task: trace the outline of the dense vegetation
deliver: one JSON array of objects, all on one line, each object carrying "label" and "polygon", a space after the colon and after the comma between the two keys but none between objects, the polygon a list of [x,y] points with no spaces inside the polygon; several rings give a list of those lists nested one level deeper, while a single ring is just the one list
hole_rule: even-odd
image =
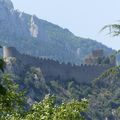
[{"label": "dense vegetation", "polygon": [[26,92],[22,90],[18,84],[16,84],[15,80],[16,78],[12,75],[6,73],[2,73],[4,72],[4,67],[5,63],[3,59],[0,59],[0,67],[1,71],[0,76],[0,120],[84,120],[84,115],[83,117],[84,112],[86,112],[88,106],[88,102],[86,99],[80,100],[82,101],[72,100],[68,102],[64,102],[60,104],[57,104],[54,96],[47,96],[40,102],[33,103],[32,106],[28,105],[27,100],[29,98],[25,97]]},{"label": "dense vegetation", "polygon": [[55,97],[47,95],[41,102],[35,103],[30,107],[31,106],[27,107],[27,102],[25,96],[24,98],[25,93],[19,89],[18,85],[13,82],[10,75],[8,74],[2,74],[0,82],[0,120],[84,120],[83,113],[86,112],[88,104],[87,100],[85,99],[84,99],[81,101],[72,100],[72,101],[65,103],[67,102],[64,102],[61,104],[60,105],[56,104],[55,99]]},{"label": "dense vegetation", "polygon": [[[73,79],[66,81],[61,80],[59,77],[55,79],[48,81],[50,80],[45,80],[45,79],[40,69],[41,68],[32,67],[31,68],[24,70],[24,75],[19,75],[15,74],[14,76],[14,71],[18,72],[17,71],[17,69],[14,69],[13,72],[11,72],[15,82],[19,84],[20,89],[26,89],[26,93],[25,94],[27,98],[27,101],[28,105],[32,105],[33,103],[37,101],[38,102],[43,100],[45,95],[48,94],[55,95],[57,104],[61,104],[63,102],[68,102],[73,100],[74,99],[79,101],[80,100],[84,98],[88,99],[89,103],[89,107],[87,113],[85,114],[84,115],[87,120],[102,120],[106,118],[111,119],[109,120],[114,120],[116,116],[114,114],[113,116],[113,111],[117,112],[119,107],[119,91],[119,87],[120,83],[119,78],[119,74],[120,70],[119,67],[114,67],[107,71],[97,79],[96,79],[90,84],[81,84],[74,81],[76,80]],[[10,69],[12,67],[21,69],[23,67],[19,67],[22,66],[22,65],[20,61],[16,62],[15,58],[8,58],[10,59],[12,64],[9,64]],[[100,64],[103,64],[104,66],[104,62]]]},{"label": "dense vegetation", "polygon": [[[38,116],[38,120],[42,117],[45,118],[42,120],[47,120],[47,118],[51,119],[52,120],[53,116],[58,116],[59,120],[64,120],[71,119],[68,116],[75,117],[75,119],[76,120],[76,117],[80,119],[81,115],[85,117],[85,119],[90,120],[101,120],[105,119],[112,120],[119,119],[120,115],[119,109],[120,103],[120,87],[119,89],[120,83],[120,68],[118,67],[114,67],[110,69],[103,74],[92,82],[91,85],[79,84],[74,81],[74,80],[75,79],[64,82],[60,82],[60,80],[46,81],[44,81],[43,77],[41,74],[40,70],[37,69],[32,67],[30,71],[27,72],[26,79],[22,80],[20,80],[18,76],[8,75],[10,74],[3,74],[1,71],[0,84],[0,98],[1,104],[0,102],[1,109],[0,107],[1,113],[1,119],[10,120],[14,118],[16,120],[23,119],[27,120],[28,119],[32,120],[36,119],[34,117]],[[89,105],[88,110],[87,107],[88,102],[84,99],[82,100],[84,101],[78,102],[83,98],[87,98],[89,102]],[[49,94],[53,94],[57,97],[50,96],[46,96],[44,99],[44,96],[49,93]],[[24,88],[28,88],[24,90],[26,91],[20,91]],[[19,87],[15,82],[19,83]],[[87,110],[87,112],[83,114],[83,112]],[[62,116],[64,113],[66,116]],[[66,117],[64,119],[60,117]],[[33,104],[31,107],[29,105]],[[73,114],[71,116],[71,113],[75,113]],[[78,115],[78,113],[82,113],[81,114]],[[74,120],[72,117],[71,120]],[[36,77],[34,76],[38,76],[38,78]],[[53,119],[57,120],[57,118]],[[25,111],[28,110],[28,112]],[[44,117],[42,116],[45,115]]]}]

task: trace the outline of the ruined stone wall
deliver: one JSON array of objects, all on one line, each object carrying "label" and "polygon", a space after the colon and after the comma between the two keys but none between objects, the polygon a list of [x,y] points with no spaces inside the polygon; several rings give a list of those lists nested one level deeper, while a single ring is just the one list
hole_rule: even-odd
[{"label": "ruined stone wall", "polygon": [[44,76],[46,80],[55,80],[59,79],[65,81],[65,80],[69,80],[74,79],[76,82],[81,83],[88,84],[102,73],[109,68],[113,66],[114,65],[103,65],[105,66],[99,65],[82,65],[80,66],[68,64],[63,63],[59,63],[58,61],[48,59],[36,58],[29,55],[20,54],[15,48],[5,48],[3,49],[4,53],[4,57],[15,57],[23,62],[23,64],[27,66],[31,66],[40,67]]}]

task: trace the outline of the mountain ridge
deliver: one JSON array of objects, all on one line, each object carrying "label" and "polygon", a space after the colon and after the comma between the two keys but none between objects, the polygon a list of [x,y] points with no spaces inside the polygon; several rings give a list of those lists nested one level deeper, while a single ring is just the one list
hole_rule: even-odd
[{"label": "mountain ridge", "polygon": [[[97,42],[90,39],[87,39],[75,36],[74,34],[67,29],[63,29],[63,28],[59,26],[38,18],[34,15],[30,15],[19,11],[14,9],[12,6],[12,2],[10,3],[10,0],[0,0],[3,1],[8,1],[6,2],[0,2],[0,12],[1,10],[0,17],[0,43],[4,45],[16,47],[21,53],[24,53],[29,54],[33,56],[40,57],[40,56],[45,57],[52,59],[58,60],[61,62],[68,62],[77,64],[81,64],[84,60],[85,57],[93,50],[98,49],[102,49],[105,51],[105,55],[110,55],[113,51],[112,49],[108,48],[100,43]],[[10,7],[7,2],[11,4]],[[3,4],[6,3],[6,6]]]}]

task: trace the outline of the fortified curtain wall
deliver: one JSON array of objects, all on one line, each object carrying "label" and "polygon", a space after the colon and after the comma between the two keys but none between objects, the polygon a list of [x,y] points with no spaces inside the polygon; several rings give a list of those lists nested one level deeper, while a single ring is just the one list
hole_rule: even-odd
[{"label": "fortified curtain wall", "polygon": [[68,64],[63,63],[59,63],[58,61],[48,59],[44,59],[33,57],[29,55],[20,54],[15,48],[11,47],[4,47],[3,50],[3,54],[4,58],[10,57],[14,57],[22,62],[23,62],[24,65],[31,67],[31,66],[40,67],[41,70],[46,80],[64,80],[62,81],[74,79],[76,82],[86,84],[91,84],[89,83],[100,75],[106,70],[113,66],[113,65],[82,65],[80,66]]}]

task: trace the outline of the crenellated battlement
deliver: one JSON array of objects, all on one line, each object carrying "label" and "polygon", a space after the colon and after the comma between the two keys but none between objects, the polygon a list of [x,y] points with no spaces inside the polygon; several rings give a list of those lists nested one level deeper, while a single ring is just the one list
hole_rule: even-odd
[{"label": "crenellated battlement", "polygon": [[66,80],[74,79],[78,82],[83,83],[87,83],[87,84],[91,82],[91,81],[97,77],[106,70],[115,65],[109,64],[111,65],[100,65],[96,64],[92,65],[84,64],[79,65],[67,63],[61,63],[58,61],[51,59],[36,57],[30,56],[32,55],[21,54],[13,47],[3,47],[3,57],[5,58],[10,57],[14,57],[24,63],[25,66],[31,66],[40,67],[41,70],[46,80],[51,80],[55,79]]}]

